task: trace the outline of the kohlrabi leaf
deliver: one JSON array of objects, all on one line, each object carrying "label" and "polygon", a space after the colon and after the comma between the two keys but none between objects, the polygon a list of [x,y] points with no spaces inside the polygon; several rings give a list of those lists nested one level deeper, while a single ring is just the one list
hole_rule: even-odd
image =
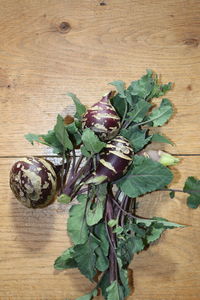
[{"label": "kohlrabi leaf", "polygon": [[128,89],[129,89],[131,94],[138,100],[143,99],[143,100],[147,99],[150,94],[152,91],[154,87],[154,81],[152,77],[153,72],[151,70],[147,70],[147,74],[141,77],[139,80],[131,82],[131,84]]},{"label": "kohlrabi leaf", "polygon": [[161,126],[165,124],[169,119],[171,116],[173,112],[173,110],[171,102],[168,99],[164,98],[166,99],[162,99],[162,101],[159,107],[154,109],[148,117],[147,121],[153,124],[154,127]]},{"label": "kohlrabi leaf", "polygon": [[106,290],[107,294],[107,298],[105,299],[110,300],[124,300],[124,295],[122,286],[115,280],[116,281],[114,281],[109,285],[111,286],[108,286]]},{"label": "kohlrabi leaf", "polygon": [[125,83],[123,81],[119,80],[115,81],[112,81],[114,82],[108,83],[116,87],[117,90],[121,97],[124,98],[126,97],[124,92],[125,90]]},{"label": "kohlrabi leaf", "polygon": [[89,153],[84,145],[82,145],[80,149],[83,156],[88,157],[88,158],[91,157],[90,151]]},{"label": "kohlrabi leaf", "polygon": [[188,196],[187,201],[188,208],[189,207],[195,209],[200,205],[200,180],[199,180],[192,176],[188,177],[185,183],[183,190],[184,192],[189,194],[191,196]]},{"label": "kohlrabi leaf", "polygon": [[98,247],[99,245],[99,241],[91,234],[90,234],[87,240],[84,244],[81,244],[74,246],[74,259],[76,260],[78,268],[79,268],[80,272],[92,281],[97,271],[96,268],[96,261],[97,257],[95,251]]},{"label": "kohlrabi leaf", "polygon": [[[107,194],[107,183],[103,183],[105,184],[101,184],[96,187],[96,200],[94,204],[92,201],[88,201],[86,212],[86,221],[88,225],[88,226],[92,226],[96,224],[102,219],[104,211],[105,206],[105,202]],[[92,198],[91,200],[93,200]]]},{"label": "kohlrabi leaf", "polygon": [[66,128],[69,135],[70,139],[74,144],[79,145],[80,145],[81,141],[81,134],[78,127],[77,128],[76,122],[73,122],[67,125],[65,125]]},{"label": "kohlrabi leaf", "polygon": [[54,153],[58,154],[62,154],[64,150],[62,145],[57,138],[54,130],[49,130],[47,134],[38,134],[40,135],[30,133],[26,135],[25,134],[25,138],[33,145],[35,141],[36,142],[43,144],[52,148]]},{"label": "kohlrabi leaf", "polygon": [[119,96],[121,95],[118,94],[111,99],[111,103],[114,107],[117,113],[120,117],[123,117],[125,112],[127,103],[126,104],[126,99]]},{"label": "kohlrabi leaf", "polygon": [[37,142],[42,144],[47,145],[49,144],[47,143],[43,140],[43,139],[41,134],[37,135],[37,134],[28,133],[30,134],[27,134],[24,136],[28,142],[29,141],[33,146],[34,142]]},{"label": "kohlrabi leaf", "polygon": [[139,252],[143,250],[145,246],[145,245],[142,238],[140,236],[136,236],[133,230],[134,229],[136,229],[129,226],[128,228],[129,232],[131,229],[131,234],[122,234],[122,237],[124,238],[119,239],[118,243],[118,247],[117,252],[119,257],[121,258],[122,264],[125,267],[130,263],[132,259],[134,254]]},{"label": "kohlrabi leaf", "polygon": [[131,110],[128,114],[129,117],[128,120],[131,120],[136,123],[139,122],[141,122],[144,118],[149,110],[149,109],[151,106],[151,104],[146,101],[141,99],[141,100],[137,102],[133,109],[134,110]]},{"label": "kohlrabi leaf", "polygon": [[145,100],[149,100],[155,97],[159,97],[164,95],[166,92],[172,88],[172,84],[170,82],[167,84],[160,84],[158,79],[158,75],[154,74],[152,70],[147,70],[147,74],[143,76],[138,80],[132,82],[128,89],[132,95],[133,96],[132,101],[133,105],[138,101],[141,99]]},{"label": "kohlrabi leaf", "polygon": [[170,191],[169,195],[172,200],[175,196],[175,191]]},{"label": "kohlrabi leaf", "polygon": [[84,243],[87,241],[89,232],[88,231],[88,227],[86,223],[85,216],[86,205],[87,199],[87,195],[83,194],[77,197],[79,203],[72,206],[69,211],[69,216],[67,224],[67,230],[70,237],[72,241],[75,245]]},{"label": "kohlrabi leaf", "polygon": [[111,228],[117,225],[119,221],[117,220],[119,219],[110,219],[108,223],[108,227],[109,225]]},{"label": "kohlrabi leaf", "polygon": [[165,143],[169,144],[174,145],[173,142],[172,142],[168,139],[162,135],[161,135],[157,133],[155,133],[154,135],[153,133],[151,140],[152,142]]},{"label": "kohlrabi leaf", "polygon": [[162,233],[166,230],[164,227],[159,227],[153,226],[151,229],[151,230],[147,236],[146,239],[148,244],[149,244],[155,241],[160,238]]},{"label": "kohlrabi leaf", "polygon": [[172,89],[172,87],[173,83],[171,82],[170,82],[166,84],[161,84],[160,87],[160,89],[153,94],[153,97],[157,97],[164,96],[168,91]]},{"label": "kohlrabi leaf", "polygon": [[99,244],[105,256],[108,256],[109,248],[109,243],[106,230],[105,225],[105,224],[102,220],[102,222],[95,225],[94,229],[94,233],[96,237],[97,237],[100,242],[100,244]]},{"label": "kohlrabi leaf", "polygon": [[46,135],[42,135],[43,140],[47,143],[49,147],[53,148],[53,152],[58,154],[62,154],[64,149],[63,150],[63,145],[59,142],[58,138],[57,138],[54,130],[50,130]]},{"label": "kohlrabi leaf", "polygon": [[99,248],[96,248],[95,252],[97,257],[96,262],[96,268],[101,272],[103,272],[107,270],[109,266],[109,262],[108,257],[104,255],[103,250],[102,251],[101,247],[97,247]]},{"label": "kohlrabi leaf", "polygon": [[72,268],[77,268],[77,264],[73,257],[74,253],[73,247],[71,247],[66,250],[56,259],[54,264],[54,268],[58,270],[62,270]]},{"label": "kohlrabi leaf", "polygon": [[163,188],[170,183],[173,177],[172,172],[168,168],[157,162],[152,160],[145,157],[137,156],[134,157],[134,161],[127,173],[122,178],[117,181],[117,185],[124,193],[130,197],[137,197],[146,193],[154,191]]},{"label": "kohlrabi leaf", "polygon": [[134,254],[140,252],[160,237],[163,232],[167,229],[179,228],[183,228],[183,225],[171,222],[163,218],[155,217],[151,219],[145,219],[139,218],[129,219],[129,223],[124,226],[124,230],[121,237],[118,242],[118,247],[117,252],[122,261],[123,266],[127,266],[132,260]]},{"label": "kohlrabi leaf", "polygon": [[69,204],[71,201],[71,197],[65,194],[61,194],[61,195],[57,197],[57,201],[64,204]]},{"label": "kohlrabi leaf", "polygon": [[135,218],[135,223],[138,224],[142,224],[148,227],[152,225],[153,224],[157,224],[157,225],[165,227],[166,229],[181,228],[185,227],[185,225],[182,225],[177,223],[171,222],[166,219],[158,217],[156,217],[149,219]]},{"label": "kohlrabi leaf", "polygon": [[82,136],[82,140],[86,150],[91,153],[93,154],[98,153],[107,145],[104,142],[100,141],[96,134],[90,129],[88,128],[84,130]]},{"label": "kohlrabi leaf", "polygon": [[109,274],[109,270],[105,272],[104,272],[101,278],[99,283],[99,287],[101,290],[102,294],[105,299],[107,299],[107,294],[106,290],[109,285],[110,285]]},{"label": "kohlrabi leaf", "polygon": [[171,222],[163,218],[155,217],[154,218],[147,220],[140,221],[139,219],[135,219],[136,224],[138,224],[138,226],[142,226],[143,230],[144,228],[146,232],[144,237],[143,238],[144,242],[145,240],[145,245],[147,246],[153,242],[160,238],[161,234],[166,230],[169,229],[178,228],[182,228],[186,226],[179,224]]},{"label": "kohlrabi leaf", "polygon": [[71,93],[67,93],[68,96],[71,97],[76,107],[76,112],[74,116],[76,118],[80,120],[81,120],[87,109],[86,109],[85,105],[82,104],[75,94]]},{"label": "kohlrabi leaf", "polygon": [[94,289],[93,291],[87,294],[77,298],[74,300],[92,300],[96,295],[97,297],[97,291],[98,293],[97,289]]},{"label": "kohlrabi leaf", "polygon": [[70,139],[66,129],[65,127],[64,120],[61,115],[58,115],[57,118],[57,122],[54,128],[55,135],[57,139],[63,146],[66,151],[68,149],[71,150],[73,149],[73,145]]},{"label": "kohlrabi leaf", "polygon": [[121,135],[128,139],[132,146],[135,153],[136,153],[142,149],[151,139],[151,136],[147,136],[147,130],[138,129],[140,128],[138,127],[131,126],[127,129],[122,129],[121,131]]},{"label": "kohlrabi leaf", "polygon": [[123,227],[121,226],[116,226],[114,230],[113,229],[113,233],[116,233],[116,235],[121,235],[121,234],[123,231]]},{"label": "kohlrabi leaf", "polygon": [[143,250],[145,246],[141,237],[135,236],[134,235],[132,242],[132,254],[134,254],[139,252]]},{"label": "kohlrabi leaf", "polygon": [[123,266],[121,259],[120,260],[119,256],[117,262],[118,260],[119,272],[119,276],[122,284],[124,297],[127,298],[130,293],[129,282],[128,273],[127,269],[124,269]]}]

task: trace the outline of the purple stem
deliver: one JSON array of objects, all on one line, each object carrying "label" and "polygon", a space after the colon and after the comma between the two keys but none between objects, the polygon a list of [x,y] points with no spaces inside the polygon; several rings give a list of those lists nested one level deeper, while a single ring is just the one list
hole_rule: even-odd
[{"label": "purple stem", "polygon": [[80,190],[75,194],[78,195],[79,195],[84,193],[88,191],[88,187],[87,187],[85,188],[84,188]]},{"label": "purple stem", "polygon": [[116,280],[118,280],[118,272],[117,257],[115,249],[116,247],[116,237],[112,230],[113,229],[106,224],[110,221],[110,220],[114,218],[114,214],[112,198],[112,194],[109,193],[112,191],[108,190],[108,194],[106,204],[106,208],[105,221],[107,233],[110,245],[109,256],[109,271],[110,283],[111,283]]},{"label": "purple stem", "polygon": [[77,172],[84,157],[85,156],[81,155],[78,160],[76,164],[74,172],[77,173]]},{"label": "purple stem", "polygon": [[77,174],[69,178],[63,190],[63,193],[70,196],[71,195],[73,191],[76,186],[76,184],[77,180],[81,178],[85,173],[87,175],[84,178],[90,174],[91,172],[91,164],[92,160],[91,158],[87,160],[85,164],[77,173]]},{"label": "purple stem", "polygon": [[75,151],[73,148],[72,152],[73,156],[72,157],[72,163],[71,172],[70,174],[73,178],[75,174],[75,170],[76,158]]}]

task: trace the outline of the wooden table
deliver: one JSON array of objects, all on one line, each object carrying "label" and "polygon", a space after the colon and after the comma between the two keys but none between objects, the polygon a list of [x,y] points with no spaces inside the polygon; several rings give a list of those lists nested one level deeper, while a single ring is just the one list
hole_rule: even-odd
[{"label": "wooden table", "polygon": [[[174,90],[167,94],[174,104],[175,116],[160,131],[171,139],[177,146],[165,146],[165,150],[177,154],[181,157],[181,163],[173,169],[176,175],[170,187],[181,188],[187,176],[191,175],[200,177],[200,69],[200,1],[196,0],[104,0],[67,0],[34,0],[0,0],[0,109],[1,113],[0,142],[0,185],[1,189],[0,202],[0,300],[56,300],[73,299],[91,290],[92,284],[76,270],[61,272],[54,271],[53,266],[54,259],[69,246],[70,242],[65,229],[67,210],[64,205],[56,203],[42,210],[30,210],[21,206],[12,195],[8,185],[9,170],[13,162],[19,157],[30,155],[50,155],[45,147],[38,146],[32,147],[22,136],[28,132],[44,133],[54,125],[58,113],[64,114],[73,109],[71,100],[65,95],[69,91],[76,93],[84,103],[91,104],[100,99],[101,95],[110,90],[109,82],[120,79],[128,83],[144,74],[148,67],[162,75],[163,82],[171,81],[175,82]],[[166,232],[158,243],[154,245],[147,251],[136,255],[131,267],[134,275],[134,293],[127,299],[142,300],[200,300],[200,209],[194,210],[187,208],[185,195],[180,193],[171,201],[167,194],[156,192],[141,199],[140,214],[147,216],[158,216],[165,217],[172,221],[190,225],[189,227]]]}]

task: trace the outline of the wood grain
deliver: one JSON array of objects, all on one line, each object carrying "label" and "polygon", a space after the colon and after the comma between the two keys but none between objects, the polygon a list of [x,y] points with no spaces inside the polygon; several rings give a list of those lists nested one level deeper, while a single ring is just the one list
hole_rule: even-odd
[{"label": "wood grain", "polygon": [[[65,114],[73,111],[72,101],[65,95],[69,91],[75,92],[85,104],[90,105],[96,101],[112,87],[106,84],[119,78],[127,83],[140,77],[148,67],[160,74],[163,82],[175,82],[174,90],[167,94],[173,103],[175,114],[169,123],[159,130],[177,144],[173,147],[154,144],[154,148],[164,148],[171,153],[182,154],[200,154],[200,106],[199,101],[200,87],[199,83],[200,75],[200,21],[199,16],[200,4],[199,0],[169,0],[165,1],[153,0],[104,0],[105,5],[100,5],[101,0],[62,0],[58,1],[54,0],[1,0],[0,21],[0,184],[1,191],[0,198],[0,300],[53,300],[74,299],[89,291],[93,285],[76,270],[71,270],[64,272],[55,272],[53,268],[54,259],[71,244],[65,229],[68,208],[58,203],[41,210],[30,210],[22,207],[12,195],[8,184],[9,170],[16,157],[27,155],[50,155],[48,149],[37,145],[33,148],[22,136],[28,132],[44,133],[53,127],[58,113]],[[134,277],[134,293],[127,299],[142,300],[199,300],[200,289],[199,284],[200,222],[199,209],[193,210],[187,208],[185,194],[179,193],[172,201],[166,192],[157,192],[140,199],[139,213],[144,216],[159,216],[191,226],[166,232],[159,243],[152,246],[149,250],[136,255],[131,267]],[[199,176],[200,156],[179,156],[183,158],[180,164],[173,168],[175,177],[171,187],[180,189],[188,175]],[[96,299],[103,299],[99,295]]]},{"label": "wood grain", "polygon": [[[28,132],[44,133],[54,125],[57,113],[63,113],[66,109],[71,110],[71,101],[66,95],[67,91],[72,91],[77,94],[84,103],[91,104],[98,100],[104,92],[112,88],[106,84],[116,79],[121,79],[128,83],[142,75],[148,67],[163,75],[161,80],[175,82],[174,90],[167,95],[172,99],[176,114],[169,124],[163,128],[162,132],[170,137],[176,144],[176,148],[165,147],[169,151],[180,153],[199,153],[200,125],[199,88],[200,60],[199,47],[200,25],[199,16],[200,2],[196,0],[184,1],[145,1],[137,1],[125,0],[122,5],[121,0],[109,1],[103,6],[99,5],[100,1],[94,1],[88,0],[83,3],[78,0],[68,1],[35,1],[24,0],[19,1],[9,0],[1,0],[0,43],[0,107],[2,120],[0,146],[0,155],[26,155],[27,151],[34,154],[42,153],[40,148],[33,148],[24,140],[23,135]],[[63,22],[67,22],[70,26],[63,27]]]},{"label": "wood grain", "polygon": [[[73,299],[87,292],[92,288],[92,284],[76,270],[70,270],[63,272],[54,271],[53,264],[56,257],[70,245],[70,241],[66,234],[65,226],[69,207],[56,203],[44,209],[32,210],[22,207],[14,197],[9,189],[8,183],[9,177],[8,171],[16,159],[5,159],[1,158],[1,169],[4,175],[1,181],[0,187],[2,192],[0,198],[0,238],[1,242],[0,247],[1,258],[0,263],[0,299],[38,299],[59,300],[67,298]],[[131,267],[134,275],[134,293],[128,299],[144,300],[179,299],[187,300],[192,299],[197,299],[200,291],[198,283],[200,266],[199,258],[200,244],[198,237],[200,233],[199,222],[199,210],[188,209],[186,205],[186,195],[177,192],[175,199],[170,199],[167,192],[156,192],[139,199],[139,207],[138,214],[148,217],[159,216],[190,226],[186,228],[170,230],[165,233],[159,242],[146,251],[136,255]],[[184,182],[187,177],[188,172],[194,176],[199,176],[200,157],[188,157],[183,159],[179,166],[175,168],[175,177],[171,187],[181,189]]]}]

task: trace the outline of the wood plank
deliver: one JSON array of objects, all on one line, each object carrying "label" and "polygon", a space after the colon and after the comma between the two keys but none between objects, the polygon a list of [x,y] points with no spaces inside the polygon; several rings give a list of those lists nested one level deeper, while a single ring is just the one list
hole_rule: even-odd
[{"label": "wood plank", "polygon": [[[174,90],[168,94],[174,105],[175,115],[172,120],[160,130],[177,144],[173,147],[155,144],[155,148],[164,148],[171,153],[200,153],[199,146],[200,107],[199,102],[199,91],[200,64],[199,45],[200,27],[199,12],[200,4],[199,0],[181,1],[173,0],[164,1],[128,0],[104,1],[106,5],[100,5],[100,0],[74,1],[34,0],[1,0],[0,23],[0,124],[0,156],[49,155],[49,150],[41,146],[32,147],[22,136],[28,132],[44,133],[54,125],[57,113],[65,114],[73,111],[72,101],[65,95],[69,91],[75,92],[83,102],[89,105],[96,101],[111,88],[107,83],[116,79],[121,79],[128,83],[138,78],[144,73],[146,68],[151,68],[162,75],[162,80],[175,82]],[[56,272],[53,268],[53,260],[71,244],[66,234],[65,226],[68,208],[56,202],[47,208],[35,211],[24,208],[14,199],[8,186],[8,176],[10,167],[15,159],[0,158],[1,171],[0,178],[1,195],[0,200],[0,240],[0,299],[5,300],[33,299],[38,300],[62,300],[66,298],[73,299],[89,291],[93,285],[76,270],[70,270],[63,272]],[[186,196],[178,192],[172,201],[166,193],[157,192],[140,199],[139,214],[149,217],[156,215],[191,226],[186,228],[166,232],[158,243],[152,246],[149,250],[136,255],[131,267],[134,277],[134,292],[128,299],[141,300],[198,300],[200,292],[199,283],[199,254],[200,250],[199,235],[199,210],[188,209],[185,204]],[[185,157],[178,166],[174,167],[175,177],[171,187],[180,189],[188,175],[199,176],[200,157]]]},{"label": "wood plank", "polygon": [[162,75],[162,80],[175,82],[174,90],[168,94],[173,102],[176,114],[172,120],[161,131],[172,139],[176,144],[175,148],[166,145],[166,149],[174,153],[199,153],[200,125],[199,84],[200,70],[199,43],[200,29],[199,12],[200,4],[199,0],[181,1],[162,1],[126,0],[106,1],[107,5],[101,6],[99,0],[94,1],[90,0],[82,2],[78,0],[57,2],[53,0],[36,1],[22,0],[18,1],[8,0],[1,0],[0,23],[0,37],[1,41],[0,54],[0,109],[1,113],[0,156],[13,155],[42,154],[47,152],[43,148],[33,147],[23,139],[23,135],[28,132],[44,133],[54,125],[57,113],[65,113],[67,107],[70,112],[72,105],[66,95],[67,91],[74,91],[84,103],[91,104],[98,100],[110,88],[107,83],[116,79],[121,79],[128,83],[142,75],[146,68],[151,68]]},{"label": "wood plank", "polygon": [[[10,300],[29,299],[35,299],[62,300],[66,298],[73,299],[89,291],[94,286],[76,270],[69,270],[62,272],[53,271],[53,263],[56,257],[71,244],[66,232],[65,227],[67,214],[69,207],[55,202],[54,204],[44,209],[32,210],[23,207],[13,196],[8,186],[8,176],[10,167],[15,159],[1,159],[1,175],[0,186],[1,190],[0,201],[0,258],[0,299]],[[200,244],[199,239],[200,229],[200,211],[187,208],[185,194],[177,193],[175,199],[169,199],[167,192],[156,192],[151,195],[147,195],[139,200],[139,207],[138,214],[148,217],[157,216],[164,217],[172,221],[191,226],[186,228],[170,230],[163,235],[159,243],[154,244],[149,250],[136,255],[130,267],[133,271],[134,279],[134,293],[127,299],[142,300],[163,300],[167,299],[174,300],[198,300],[200,291],[199,282],[200,264],[199,260]],[[174,167],[175,175],[171,188],[182,188],[184,182],[188,175],[199,176],[200,157],[185,157],[180,164]],[[103,299],[101,296],[95,299]]]}]

